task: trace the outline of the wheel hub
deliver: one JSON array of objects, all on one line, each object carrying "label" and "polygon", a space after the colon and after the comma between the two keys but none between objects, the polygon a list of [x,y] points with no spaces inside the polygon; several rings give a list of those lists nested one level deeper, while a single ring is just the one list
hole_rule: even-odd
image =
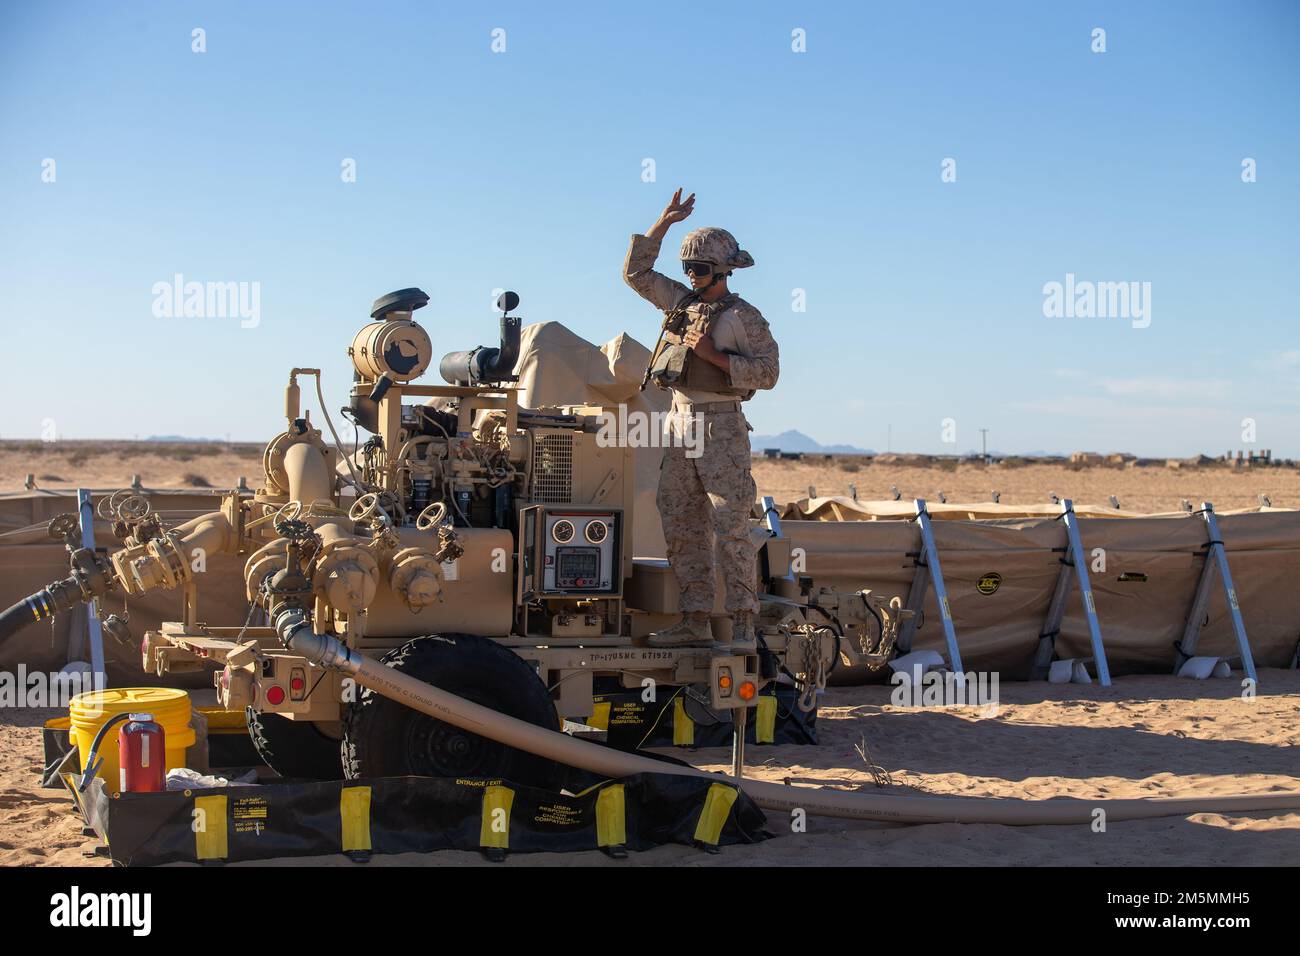
[{"label": "wheel hub", "polygon": [[497,747],[493,742],[441,721],[429,719],[411,722],[406,752],[411,756],[412,772],[421,775],[451,777],[476,775],[490,758],[490,752]]}]

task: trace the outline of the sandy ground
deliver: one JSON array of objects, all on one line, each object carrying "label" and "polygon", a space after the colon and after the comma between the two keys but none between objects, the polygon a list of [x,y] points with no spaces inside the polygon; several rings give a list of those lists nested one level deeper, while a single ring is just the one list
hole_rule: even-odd
[{"label": "sandy ground", "polygon": [[[1174,469],[1163,467],[1124,468],[1096,467],[1073,469],[1062,464],[994,465],[959,463],[920,465],[864,463],[861,458],[836,456],[833,460],[771,461],[756,456],[752,467],[760,495],[771,495],[780,503],[806,496],[811,485],[819,495],[849,495],[852,484],[861,499],[889,499],[895,486],[904,500],[921,497],[937,501],[941,492],[952,502],[989,502],[995,489],[1006,504],[1045,504],[1053,493],[1081,504],[1107,506],[1113,494],[1127,510],[1154,512],[1178,510],[1181,499],[1213,502],[1219,511],[1258,506],[1260,494],[1267,494],[1276,507],[1300,508],[1300,469],[1284,467],[1234,469],[1216,466]],[[0,489],[18,491],[30,473],[40,487],[49,489],[126,487],[137,474],[146,488],[233,487],[242,475],[253,489],[262,482],[261,445],[213,443],[95,442],[0,442]]]},{"label": "sandy ground", "polygon": [[21,491],[28,474],[34,477],[38,487],[53,490],[79,487],[112,488],[128,487],[137,474],[145,487],[167,488],[196,487],[234,488],[240,476],[246,477],[249,487],[256,488],[262,483],[261,457],[264,445],[246,444],[85,441],[38,442],[0,441],[0,491]]},{"label": "sandy ground", "polygon": [[43,761],[41,728],[46,719],[67,714],[47,709],[9,708],[0,717],[0,865],[57,865],[61,866],[108,865],[107,859],[94,856],[97,838],[82,837],[82,821],[65,789],[40,789]]},{"label": "sandy ground", "polygon": [[[1096,685],[1001,684],[1001,710],[991,718],[972,708],[902,709],[890,705],[888,687],[842,688],[828,690],[821,714],[822,746],[750,748],[751,774],[768,780],[871,790],[876,786],[854,746],[865,742],[873,761],[890,772],[895,793],[983,796],[1112,798],[1257,793],[1300,788],[1300,671],[1262,670],[1260,697],[1243,701],[1234,680],[1196,682],[1165,676],[1119,678],[1109,690]],[[1085,827],[966,825],[897,826],[810,817],[807,833],[793,833],[784,817],[768,813],[768,828],[776,838],[755,845],[725,848],[719,855],[671,845],[615,862],[598,853],[513,855],[504,865],[640,866],[791,865],[1104,865],[1141,866],[1294,865],[1300,863],[1300,811],[1251,815],[1201,814],[1111,825],[1102,834]],[[95,838],[84,838],[66,793],[37,788],[41,757],[39,726],[51,711],[11,711],[0,725],[0,865],[108,865],[94,854]],[[369,865],[465,866],[485,863],[476,852],[376,856]],[[699,767],[719,771],[729,765],[729,752],[714,747],[684,754]],[[310,858],[315,865],[353,866],[343,856]],[[284,859],[257,865],[299,865],[304,861]]]},{"label": "sandy ground", "polygon": [[938,502],[941,491],[950,502],[988,502],[996,489],[1003,504],[1048,504],[1052,494],[1073,499],[1076,505],[1109,506],[1112,494],[1118,498],[1122,509],[1151,513],[1178,510],[1183,498],[1197,506],[1208,499],[1220,511],[1259,506],[1259,494],[1267,494],[1275,507],[1300,508],[1300,469],[1277,467],[1238,470],[1216,466],[1174,469],[1163,467],[1124,468],[1094,467],[1075,470],[1061,464],[1032,464],[1020,466],[969,464],[916,466],[879,464],[857,465],[853,460],[755,461],[753,470],[760,495],[771,495],[780,503],[807,496],[811,485],[820,496],[850,495],[850,485],[855,485],[860,500],[890,499],[895,486],[905,501],[920,497]]}]

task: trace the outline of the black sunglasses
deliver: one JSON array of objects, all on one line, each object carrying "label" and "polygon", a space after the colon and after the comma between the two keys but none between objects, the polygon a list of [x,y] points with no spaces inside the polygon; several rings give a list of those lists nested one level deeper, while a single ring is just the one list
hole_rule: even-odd
[{"label": "black sunglasses", "polygon": [[713,270],[712,264],[708,262],[695,260],[684,260],[682,263],[684,274],[693,274],[698,277],[706,277],[712,274]]}]

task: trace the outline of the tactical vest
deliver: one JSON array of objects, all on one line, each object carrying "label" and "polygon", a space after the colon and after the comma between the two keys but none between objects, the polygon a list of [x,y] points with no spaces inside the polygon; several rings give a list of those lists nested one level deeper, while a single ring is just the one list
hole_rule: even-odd
[{"label": "tactical vest", "polygon": [[667,325],[659,347],[652,359],[649,377],[660,388],[688,389],[726,394],[746,398],[752,396],[752,391],[735,387],[729,383],[727,372],[697,355],[682,343],[685,332],[698,329],[706,335],[711,332],[714,316],[732,305],[738,296],[732,293],[715,303],[706,304],[700,313],[681,312],[681,321],[674,322],[674,312],[668,312]]}]

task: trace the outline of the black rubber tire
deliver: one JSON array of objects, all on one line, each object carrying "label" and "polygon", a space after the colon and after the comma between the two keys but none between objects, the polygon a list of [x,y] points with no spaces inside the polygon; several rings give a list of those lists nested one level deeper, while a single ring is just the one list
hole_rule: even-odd
[{"label": "black rubber tire", "polygon": [[344,778],[339,740],[322,732],[311,722],[291,720],[275,713],[261,713],[248,706],[246,710],[246,722],[254,748],[265,763],[282,777],[321,780],[339,780]]},{"label": "black rubber tire", "polygon": [[[343,766],[347,779],[399,775],[498,778],[525,785],[549,787],[563,770],[551,761],[460,729],[362,687],[357,700],[348,708],[344,721]],[[454,634],[422,637],[408,642],[380,659],[385,664],[453,694],[549,730],[559,731],[559,718],[547,688],[530,665],[508,649],[484,637]]]}]

